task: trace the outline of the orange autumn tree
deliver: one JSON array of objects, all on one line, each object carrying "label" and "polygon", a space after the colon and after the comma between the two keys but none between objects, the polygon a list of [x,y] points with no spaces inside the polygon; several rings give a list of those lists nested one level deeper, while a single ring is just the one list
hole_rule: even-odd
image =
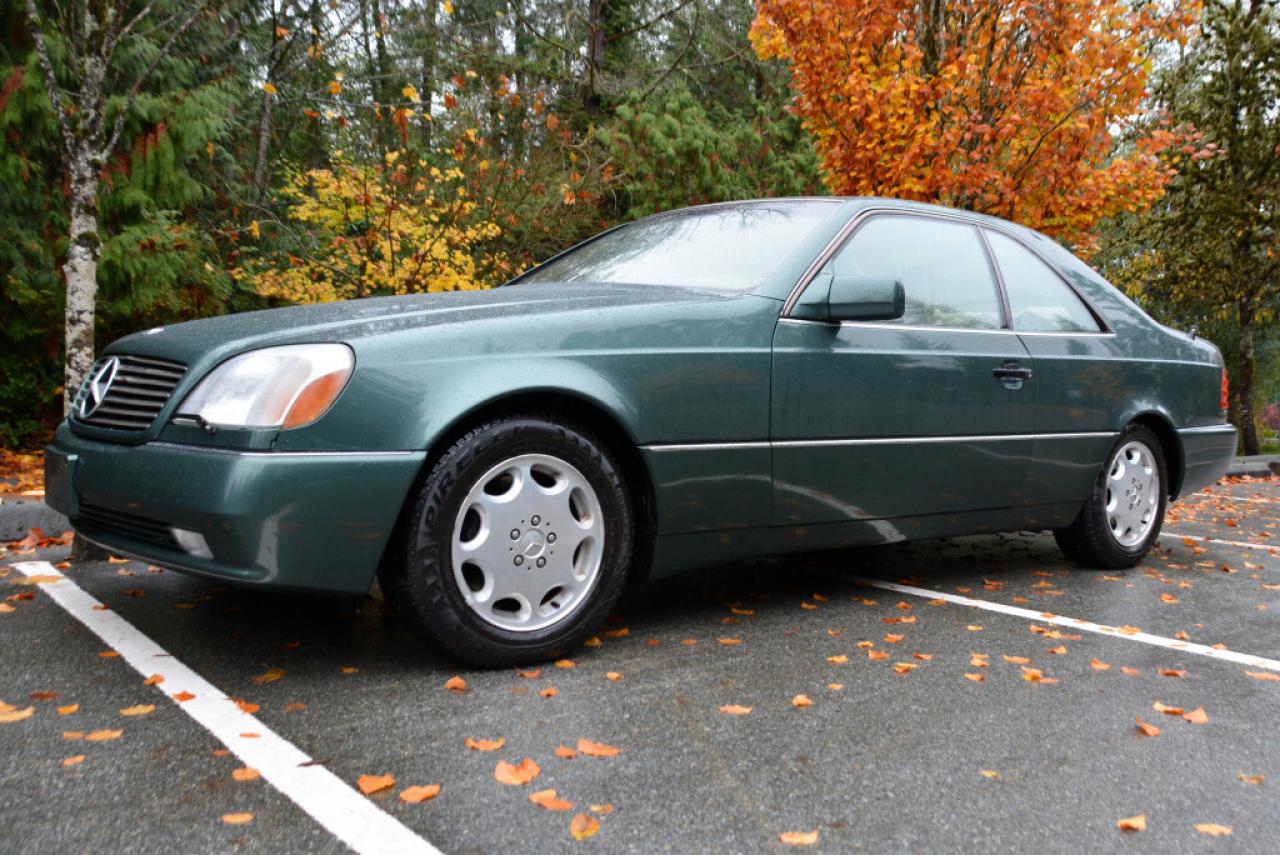
[{"label": "orange autumn tree", "polygon": [[1160,155],[1180,140],[1172,129],[1158,128],[1140,136],[1118,154],[1112,134],[1139,113],[1157,46],[1184,39],[1195,13],[1194,0],[1164,0],[1160,6],[1113,0],[759,0],[751,36],[758,55],[790,62],[796,111],[818,144],[829,188],[836,194],[888,196],[934,202],[993,214],[1040,229],[1081,249],[1089,249],[1094,228],[1103,218],[1147,207],[1160,196],[1173,171]]}]

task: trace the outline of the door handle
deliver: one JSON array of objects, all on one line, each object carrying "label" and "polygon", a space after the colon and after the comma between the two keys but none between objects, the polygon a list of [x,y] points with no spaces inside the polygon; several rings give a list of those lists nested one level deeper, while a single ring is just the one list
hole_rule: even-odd
[{"label": "door handle", "polygon": [[1034,374],[1030,368],[1009,366],[1002,366],[993,369],[993,375],[996,379],[1005,380],[1030,380]]}]

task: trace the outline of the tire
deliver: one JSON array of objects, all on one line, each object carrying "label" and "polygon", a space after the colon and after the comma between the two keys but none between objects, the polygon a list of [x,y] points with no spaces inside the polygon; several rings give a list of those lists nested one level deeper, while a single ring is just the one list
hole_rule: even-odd
[{"label": "tire", "polygon": [[414,634],[454,657],[480,667],[507,667],[561,657],[584,641],[610,613],[627,581],[636,536],[632,504],[620,467],[606,447],[581,428],[532,415],[499,418],[474,427],[444,451],[412,499],[397,556],[379,572],[387,599]]},{"label": "tire", "polygon": [[1168,477],[1161,444],[1155,433],[1144,425],[1130,424],[1120,435],[1110,451],[1094,485],[1090,497],[1070,526],[1054,531],[1055,540],[1066,557],[1084,565],[1105,569],[1121,569],[1135,566],[1143,559],[1159,535],[1168,499]]}]

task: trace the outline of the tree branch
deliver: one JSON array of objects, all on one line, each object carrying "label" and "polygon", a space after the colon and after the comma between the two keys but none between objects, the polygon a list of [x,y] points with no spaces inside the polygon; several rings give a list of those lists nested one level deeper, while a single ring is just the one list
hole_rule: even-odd
[{"label": "tree branch", "polygon": [[74,138],[68,123],[61,93],[48,51],[44,36],[43,26],[33,0],[26,0],[27,13],[38,55],[47,94],[52,104],[63,138],[63,142],[69,161],[74,158]]}]

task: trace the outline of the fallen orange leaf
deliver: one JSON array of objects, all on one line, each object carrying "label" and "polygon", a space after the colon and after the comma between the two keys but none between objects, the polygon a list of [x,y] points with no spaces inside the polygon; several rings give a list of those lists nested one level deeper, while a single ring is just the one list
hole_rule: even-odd
[{"label": "fallen orange leaf", "polygon": [[1203,707],[1199,707],[1183,715],[1184,720],[1190,723],[1197,724],[1206,724],[1210,721]]},{"label": "fallen orange leaf", "polygon": [[622,674],[617,672],[609,671],[604,675],[606,679],[613,682],[617,682],[622,680]]},{"label": "fallen orange leaf", "polygon": [[76,765],[84,761],[87,756],[82,754],[68,757],[63,760],[61,764],[64,767],[68,767]]},{"label": "fallen orange leaf", "polygon": [[1137,669],[1126,666],[1121,666],[1121,672],[1128,676],[1139,676],[1141,672]]},{"label": "fallen orange leaf", "polygon": [[606,744],[593,742],[584,738],[580,738],[577,743],[577,748],[578,752],[586,756],[597,757],[612,757],[622,753],[620,749]]},{"label": "fallen orange leaf", "polygon": [[370,795],[393,787],[395,783],[393,776],[389,774],[379,775],[362,774],[357,781],[357,787],[364,795]]},{"label": "fallen orange leaf", "polygon": [[158,685],[164,681],[164,677],[158,674],[156,674],[147,678],[143,681],[143,685],[149,686]]},{"label": "fallen orange leaf", "polygon": [[1001,776],[999,772],[995,770],[980,770],[980,774],[984,777],[990,780],[999,780]]},{"label": "fallen orange leaf", "polygon": [[102,741],[110,741],[122,737],[123,731],[119,729],[105,729],[88,733],[84,738],[89,741],[99,742]]},{"label": "fallen orange leaf", "polygon": [[554,687],[548,687],[539,691],[539,695],[544,698],[550,698],[558,695],[558,690]]},{"label": "fallen orange leaf", "polygon": [[843,654],[826,657],[829,664],[844,664],[848,662],[848,656]]},{"label": "fallen orange leaf", "polygon": [[478,739],[467,737],[464,741],[465,747],[479,751],[492,751],[500,749],[506,742],[506,738],[500,738],[496,740]]},{"label": "fallen orange leaf", "polygon": [[798,832],[794,831],[779,833],[779,839],[782,844],[792,846],[809,846],[817,843],[819,836],[819,831],[815,830],[808,832]]},{"label": "fallen orange leaf", "polygon": [[1153,708],[1158,712],[1168,715],[1181,715],[1184,713],[1184,709],[1180,707],[1165,706],[1162,702],[1157,701],[1153,703]]},{"label": "fallen orange leaf", "polygon": [[1097,658],[1093,658],[1090,663],[1092,668],[1095,670],[1103,671],[1108,670],[1111,668],[1110,664],[1103,662]]},{"label": "fallen orange leaf", "polygon": [[464,692],[467,688],[467,682],[462,678],[456,675],[449,678],[444,684],[444,688],[456,692]]},{"label": "fallen orange leaf", "polygon": [[284,669],[276,668],[269,668],[266,672],[251,678],[254,683],[259,684],[264,684],[274,682],[279,680],[288,673]]},{"label": "fallen orange leaf", "polygon": [[119,710],[120,715],[125,716],[138,716],[150,714],[155,711],[155,705],[141,704],[125,708]]},{"label": "fallen orange leaf", "polygon": [[233,780],[242,782],[254,780],[260,777],[260,773],[258,769],[250,767],[242,767],[233,770],[232,774]]},{"label": "fallen orange leaf", "polygon": [[575,758],[577,752],[573,749],[561,743],[554,751],[555,756],[565,759],[571,759]]},{"label": "fallen orange leaf", "polygon": [[724,705],[719,707],[719,710],[724,713],[732,715],[745,715],[751,713],[754,708],[750,706],[732,705]]},{"label": "fallen orange leaf", "polygon": [[791,701],[792,705],[797,708],[804,708],[812,706],[813,702],[809,696],[802,694],[797,694]]},{"label": "fallen orange leaf", "polygon": [[867,655],[870,660],[877,661],[883,661],[889,658],[889,652],[872,650],[867,650]]},{"label": "fallen orange leaf", "polygon": [[571,669],[576,667],[574,660],[568,659],[561,659],[554,662],[555,667],[563,669]]},{"label": "fallen orange leaf", "polygon": [[1261,672],[1245,671],[1245,674],[1250,677],[1261,681],[1280,682],[1280,674],[1269,672]]},{"label": "fallen orange leaf", "polygon": [[541,668],[535,668],[527,670],[517,669],[517,673],[520,677],[530,679],[537,678],[541,673]]},{"label": "fallen orange leaf", "polygon": [[613,805],[609,803],[603,804],[593,804],[589,805],[589,808],[592,812],[604,815],[611,813],[614,809]]},{"label": "fallen orange leaf", "polygon": [[1158,670],[1158,674],[1165,677],[1176,678],[1180,678],[1185,676],[1187,672],[1185,669],[1178,669],[1164,668]]},{"label": "fallen orange leaf", "polygon": [[238,699],[235,702],[238,708],[249,715],[257,712],[260,710],[260,705],[255,703],[250,702]]},{"label": "fallen orange leaf", "polygon": [[57,691],[36,691],[29,693],[29,698],[33,700],[44,701],[51,700],[57,697],[58,693]]},{"label": "fallen orange leaf", "polygon": [[981,673],[965,673],[964,676],[965,678],[974,682],[981,682],[985,681],[985,675]]},{"label": "fallen orange leaf", "polygon": [[1144,721],[1140,716],[1136,718],[1137,729],[1146,736],[1153,737],[1160,735],[1160,728]]},{"label": "fallen orange leaf", "polygon": [[519,764],[514,765],[506,761],[499,761],[495,769],[494,778],[500,783],[517,786],[522,786],[530,782],[540,774],[540,768],[537,763],[530,758],[526,757]]},{"label": "fallen orange leaf", "polygon": [[899,634],[886,634],[883,639],[885,643],[896,644],[905,639],[905,635]]},{"label": "fallen orange leaf", "polygon": [[58,715],[68,715],[76,713],[79,708],[79,703],[58,707],[57,710]]},{"label": "fallen orange leaf", "polygon": [[572,837],[576,840],[580,841],[589,838],[598,832],[600,827],[598,820],[586,813],[579,813],[573,817],[570,823],[569,830]]},{"label": "fallen orange leaf", "polygon": [[1243,773],[1238,773],[1238,778],[1243,782],[1253,785],[1260,785],[1264,780],[1264,776],[1259,774],[1257,775],[1247,775]]},{"label": "fallen orange leaf", "polygon": [[1002,655],[1004,660],[1009,663],[1023,665],[1030,664],[1030,657]]},{"label": "fallen orange leaf", "polygon": [[742,642],[742,640],[738,638],[718,638],[718,642],[723,645],[740,645]]},{"label": "fallen orange leaf", "polygon": [[172,696],[176,701],[183,702],[194,699],[195,695],[185,690],[174,694]]},{"label": "fallen orange leaf", "polygon": [[1200,833],[1215,837],[1231,836],[1233,832],[1231,828],[1223,825],[1212,823],[1199,823],[1192,826]]},{"label": "fallen orange leaf", "polygon": [[401,801],[411,804],[418,804],[434,798],[441,792],[441,785],[437,784],[430,785],[414,786],[408,787],[401,791],[398,796]]},{"label": "fallen orange leaf", "polygon": [[574,806],[573,804],[557,797],[556,789],[546,789],[531,793],[528,797],[529,801],[547,810],[554,811],[563,811],[572,810]]},{"label": "fallen orange leaf", "polygon": [[914,663],[898,662],[893,665],[892,668],[895,673],[902,674],[906,674],[920,667]]},{"label": "fallen orange leaf", "polygon": [[1137,832],[1146,830],[1146,814],[1142,814],[1135,816],[1121,819],[1117,821],[1117,826],[1120,830]]},{"label": "fallen orange leaf", "polygon": [[221,819],[224,824],[231,825],[241,825],[251,823],[255,817],[255,813],[245,812],[237,812],[235,813],[229,813],[222,815]]}]

